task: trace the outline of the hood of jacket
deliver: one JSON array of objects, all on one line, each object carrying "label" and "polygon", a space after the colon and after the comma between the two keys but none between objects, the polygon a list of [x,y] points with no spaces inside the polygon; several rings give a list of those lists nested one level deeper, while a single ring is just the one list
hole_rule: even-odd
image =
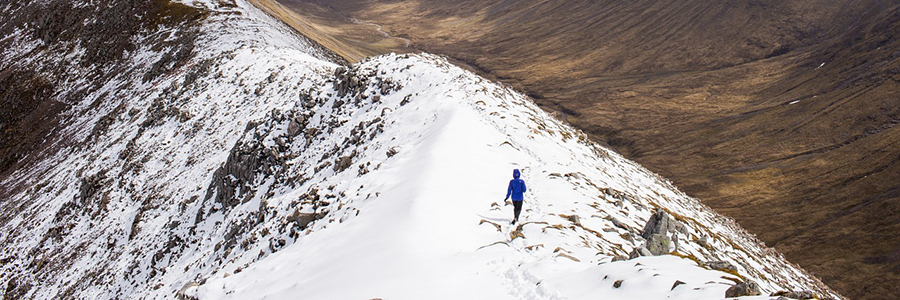
[{"label": "hood of jacket", "polygon": [[519,169],[514,169],[513,172],[513,176],[516,180],[517,179],[520,177],[520,173]]}]

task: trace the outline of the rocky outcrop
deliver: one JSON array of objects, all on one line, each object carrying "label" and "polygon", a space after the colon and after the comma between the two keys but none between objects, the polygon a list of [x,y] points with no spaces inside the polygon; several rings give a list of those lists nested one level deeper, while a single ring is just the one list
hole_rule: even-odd
[{"label": "rocky outcrop", "polygon": [[747,296],[756,296],[761,295],[759,288],[755,283],[747,281],[749,282],[740,282],[733,285],[728,289],[726,290],[725,295],[726,298],[738,297]]},{"label": "rocky outcrop", "polygon": [[293,214],[292,214],[287,217],[287,221],[294,223],[301,228],[306,228],[309,224],[323,216],[321,214],[317,214],[313,212],[301,212],[301,209],[296,209]]},{"label": "rocky outcrop", "polygon": [[658,234],[652,234],[646,243],[646,248],[652,255],[656,256],[670,253],[670,245],[672,242],[669,237],[665,235],[656,233]]},{"label": "rocky outcrop", "polygon": [[708,261],[710,262],[705,262],[701,264],[701,266],[709,269],[722,271],[729,272],[735,272],[738,270],[737,269],[734,265],[729,262],[725,261]]},{"label": "rocky outcrop", "polygon": [[356,67],[339,67],[335,69],[333,76],[332,86],[337,93],[337,97],[344,97],[349,95],[355,102],[359,102],[363,98],[369,98],[373,102],[380,102],[380,96],[374,94],[379,93],[382,95],[386,95],[401,88],[399,84],[387,78],[378,77],[374,72],[368,72],[368,70],[361,70]]},{"label": "rocky outcrop", "polygon": [[670,253],[672,246],[677,246],[677,242],[669,236],[671,232],[672,236],[678,232],[686,232],[684,226],[673,219],[663,210],[657,209],[651,216],[640,234],[646,241],[642,247],[635,248],[629,255],[629,258],[634,258],[640,256],[656,256]]},{"label": "rocky outcrop", "polygon": [[803,300],[808,299],[818,299],[817,295],[812,292],[808,291],[778,291],[780,292],[773,293],[769,296],[779,296],[778,300],[795,299]]},{"label": "rocky outcrop", "polygon": [[645,256],[653,256],[653,255],[646,247],[642,246],[643,247],[638,247],[632,250],[633,251],[629,253],[629,259],[638,258],[636,257]]},{"label": "rocky outcrop", "polygon": [[641,233],[641,237],[645,239],[649,239],[654,234],[665,234],[676,231],[676,227],[675,222],[666,212],[658,208],[650,218],[647,223],[644,227]]}]

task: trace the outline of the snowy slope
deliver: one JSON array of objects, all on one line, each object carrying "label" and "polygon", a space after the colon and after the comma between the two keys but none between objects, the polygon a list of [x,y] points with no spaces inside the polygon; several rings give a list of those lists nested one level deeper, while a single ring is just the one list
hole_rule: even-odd
[{"label": "snowy slope", "polygon": [[[3,252],[2,283],[21,296],[32,298],[171,298],[177,294],[204,299],[371,299],[469,298],[478,299],[706,299],[721,298],[735,281],[752,280],[766,294],[781,290],[812,290],[838,298],[816,279],[761,244],[732,221],[717,214],[642,167],[589,141],[584,134],[554,119],[517,92],[474,75],[430,54],[379,56],[348,67],[329,61],[330,55],[242,0],[231,4],[222,1],[189,3],[214,12],[204,20],[190,62],[144,84],[140,78],[159,56],[159,51],[146,47],[129,54],[136,69],[107,82],[93,97],[115,94],[118,102],[106,102],[99,108],[74,107],[66,135],[86,142],[62,149],[40,163],[18,171],[2,185],[31,187],[2,202],[3,209],[21,209],[0,231]],[[621,260],[646,242],[640,233],[657,207],[679,220],[678,230],[667,233],[675,241],[668,255]],[[509,226],[512,207],[502,200],[513,168],[520,168],[529,187],[520,225]],[[698,263],[723,260],[737,267],[732,273],[703,268]]]},{"label": "snowy slope", "polygon": [[[806,275],[762,247],[732,223],[674,189],[664,180],[627,160],[588,141],[584,135],[551,118],[522,95],[482,79],[433,56],[388,55],[360,63],[355,73],[382,74],[401,89],[363,96],[360,106],[342,117],[350,125],[381,119],[385,127],[372,141],[339,151],[338,155],[357,150],[351,169],[335,174],[325,171],[325,179],[310,186],[329,186],[329,193],[345,195],[334,199],[338,207],[290,246],[231,277],[221,273],[195,291],[200,298],[293,297],[300,294],[311,299],[428,298],[592,299],[600,295],[615,298],[674,298],[679,299],[722,298],[735,275],[701,268],[692,259],[668,256],[610,262],[615,255],[626,255],[643,241],[638,234],[655,207],[663,207],[686,222],[676,253],[705,261],[724,259],[739,265],[739,274],[760,283],[764,291],[803,289],[813,284]],[[502,202],[512,168],[521,168],[530,187],[522,225],[510,228],[511,207]],[[309,190],[304,187],[267,199],[269,205],[288,202]],[[334,97],[313,109],[314,116],[342,116],[332,110]],[[703,236],[712,238],[708,249],[692,241]],[[375,166],[373,171],[360,175],[357,166]],[[387,158],[387,150],[396,146],[400,152]],[[614,281],[624,279],[620,288],[613,288]],[[670,289],[677,279],[686,284]],[[341,145],[340,138],[323,143]],[[370,103],[376,94],[379,102]],[[613,218],[625,227],[614,225]]]}]

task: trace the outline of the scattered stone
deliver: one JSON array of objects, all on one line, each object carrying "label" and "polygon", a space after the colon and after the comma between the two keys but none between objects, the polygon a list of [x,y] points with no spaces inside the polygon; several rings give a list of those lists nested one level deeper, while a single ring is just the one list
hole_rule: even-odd
[{"label": "scattered stone", "polygon": [[606,218],[613,224],[613,225],[622,229],[629,230],[630,228],[625,224],[613,217],[610,216]]},{"label": "scattered stone", "polygon": [[674,290],[677,286],[684,284],[686,284],[686,283],[679,280],[676,280],[670,290]]},{"label": "scattered stone", "polygon": [[704,235],[699,238],[698,241],[697,241],[699,245],[705,248],[706,248],[709,246],[708,237]]},{"label": "scattered stone", "polygon": [[520,228],[516,228],[518,229],[511,231],[509,235],[510,239],[510,241],[515,239],[518,238],[525,238],[525,236],[522,232]]},{"label": "scattered stone", "polygon": [[816,295],[809,291],[790,291],[786,296],[786,297],[796,299],[815,299],[819,298]]},{"label": "scattered stone", "polygon": [[189,300],[198,299],[194,297],[187,295],[186,292],[191,288],[199,286],[200,285],[196,282],[187,282],[176,294],[176,299],[181,300]]},{"label": "scattered stone", "polygon": [[580,227],[582,227],[582,225],[580,221],[580,217],[577,215],[568,215],[560,214],[559,216],[566,219],[572,223]]},{"label": "scattered stone", "polygon": [[306,125],[307,119],[304,115],[297,115],[289,121],[288,130],[288,134],[292,137],[297,136],[303,130]]},{"label": "scattered stone", "polygon": [[294,213],[287,217],[287,221],[291,222],[295,222],[299,227],[304,228],[310,223],[319,218],[315,213],[301,213],[299,209],[295,209]]},{"label": "scattered stone", "polygon": [[538,248],[540,248],[544,247],[544,244],[536,244],[534,245],[526,246],[525,249],[529,251],[532,251]]},{"label": "scattered stone", "polygon": [[802,300],[807,299],[818,299],[818,297],[813,293],[809,291],[789,291],[791,292],[784,291],[780,291],[771,294],[772,297],[777,296],[781,296],[777,299],[783,299],[781,298],[790,299],[798,299]]},{"label": "scattered stone", "polygon": [[395,146],[390,148],[389,148],[386,154],[389,157],[391,157],[399,153],[400,149],[400,148]]},{"label": "scattered stone", "polygon": [[630,254],[629,252],[629,259],[633,259],[642,256],[653,256],[653,254],[646,248],[642,246],[642,247],[635,248]]},{"label": "scattered stone", "polygon": [[400,105],[403,106],[409,103],[412,95],[410,94],[408,95],[407,95],[401,100]]},{"label": "scattered stone", "polygon": [[703,262],[702,266],[709,269],[730,272],[735,272],[738,270],[737,269],[734,265],[729,262],[725,261],[711,261],[709,262]]},{"label": "scattered stone", "polygon": [[613,283],[613,287],[616,288],[620,288],[624,280],[617,280]]},{"label": "scattered stone", "polygon": [[725,291],[725,297],[728,298],[747,296],[754,296],[761,295],[760,291],[758,287],[755,283],[751,282],[741,282],[733,285]]},{"label": "scattered stone", "polygon": [[348,168],[352,165],[352,157],[353,156],[349,155],[347,156],[343,156],[338,159],[334,164],[333,169],[336,172],[340,172]]},{"label": "scattered stone", "polygon": [[336,68],[335,68],[334,72],[334,76],[337,77],[338,77],[343,73],[347,71],[346,67],[340,66]]}]

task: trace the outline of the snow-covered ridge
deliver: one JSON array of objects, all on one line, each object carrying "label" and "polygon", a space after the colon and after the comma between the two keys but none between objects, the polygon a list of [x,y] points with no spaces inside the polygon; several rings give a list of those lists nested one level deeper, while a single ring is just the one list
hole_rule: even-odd
[{"label": "snow-covered ridge", "polygon": [[[678,191],[665,180],[634,163],[589,141],[582,133],[550,117],[521,94],[481,78],[431,54],[378,56],[349,67],[329,62],[327,54],[246,2],[197,1],[190,4],[215,12],[203,22],[190,62],[149,82],[141,83],[141,67],[108,82],[94,97],[112,93],[120,99],[93,110],[79,110],[68,135],[92,142],[64,149],[41,163],[14,175],[2,185],[27,185],[31,188],[2,203],[4,210],[16,203],[30,203],[17,218],[3,225],[2,284],[28,287],[21,296],[36,298],[170,298],[176,295],[197,298],[371,299],[465,298],[484,299],[573,299],[605,297],[614,299],[721,298],[735,281],[752,280],[766,294],[780,290],[809,290],[831,294],[824,285],[761,244],[735,224]],[[657,207],[681,223],[662,232],[671,238],[670,255],[624,259],[646,243],[641,233]],[[522,223],[509,227],[511,207],[502,201],[512,168],[520,168],[529,187]],[[151,66],[159,52],[143,49],[131,54],[134,66]],[[697,263],[723,260],[735,266],[733,273],[711,270]]]}]

